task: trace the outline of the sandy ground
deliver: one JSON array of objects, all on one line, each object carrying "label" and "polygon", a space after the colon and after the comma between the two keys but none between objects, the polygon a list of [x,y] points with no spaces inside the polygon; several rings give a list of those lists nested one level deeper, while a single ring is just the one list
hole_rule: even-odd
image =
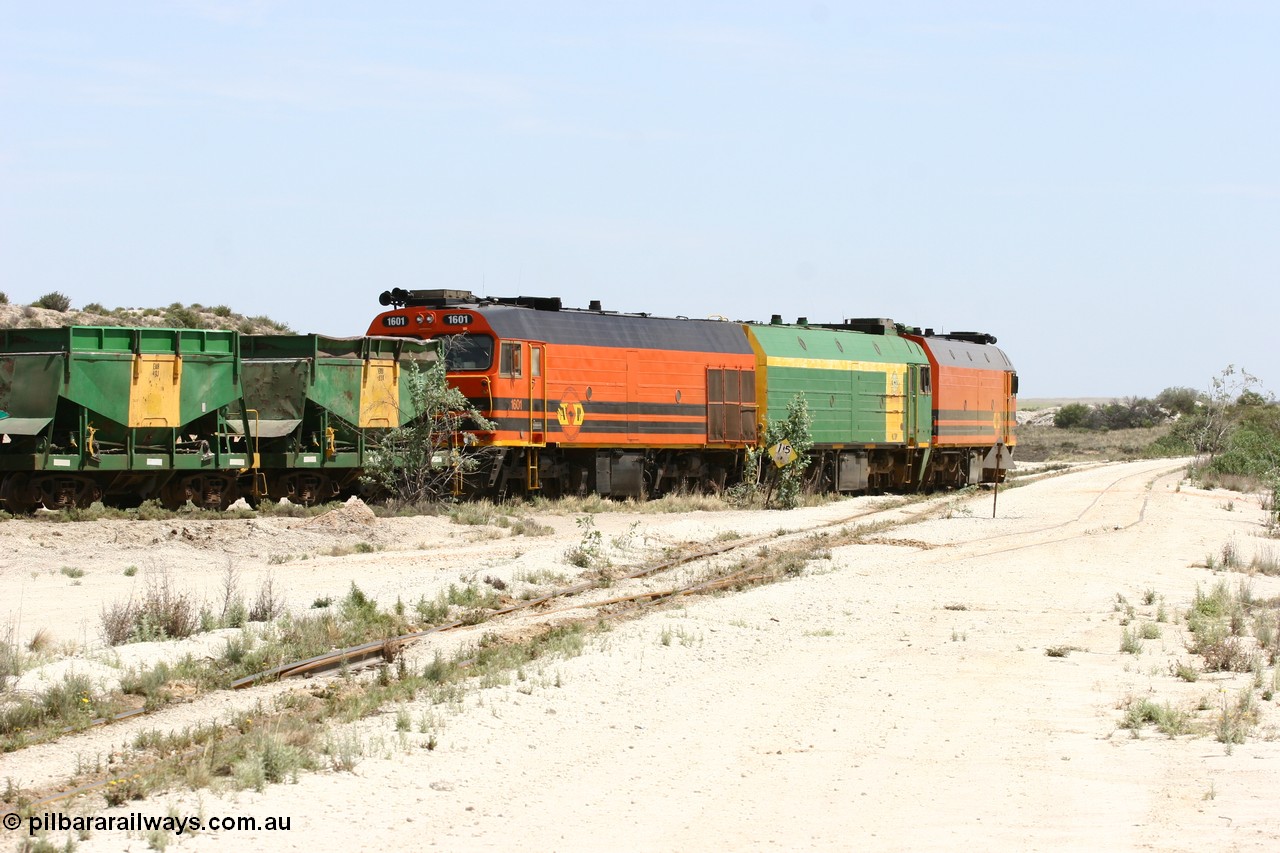
[{"label": "sandy ground", "polygon": [[[593,639],[579,658],[549,660],[508,685],[473,690],[459,707],[409,706],[411,731],[397,732],[394,709],[349,728],[363,756],[353,772],[319,772],[259,792],[173,793],[103,812],[291,818],[289,832],[200,833],[170,839],[170,850],[445,850],[1280,850],[1280,706],[1268,702],[1247,742],[1228,751],[1211,736],[1167,738],[1148,727],[1137,737],[1119,726],[1127,699],[1147,697],[1181,707],[1232,702],[1253,676],[1208,675],[1189,685],[1170,675],[1169,662],[1186,659],[1184,627],[1171,622],[1136,656],[1122,653],[1117,593],[1153,620],[1143,594],[1153,590],[1171,615],[1186,608],[1197,590],[1225,577],[1198,565],[1233,539],[1244,558],[1269,547],[1256,498],[1190,488],[1177,462],[1151,461],[1087,468],[1001,492],[994,520],[990,493],[962,501],[942,497],[939,517],[886,531],[876,542],[839,547],[792,580],[735,594],[694,599],[625,622]],[[7,593],[0,613],[22,638],[47,625],[81,661],[104,657],[94,650],[99,609],[163,571],[213,599],[229,559],[249,592],[269,571],[298,610],[320,595],[341,596],[353,580],[384,605],[490,574],[518,589],[542,572],[575,576],[563,553],[580,535],[573,517],[544,517],[554,536],[516,536],[493,526],[463,527],[443,518],[370,520],[355,512],[326,519],[68,524],[16,521],[0,524],[0,573]],[[885,500],[862,498],[784,513],[601,514],[595,517],[616,562],[634,561],[680,543],[809,527],[870,512]],[[252,694],[219,694],[148,717],[0,756],[0,776],[32,787],[55,781],[127,743],[140,728],[179,727],[296,687],[277,685]],[[78,851],[145,850],[149,842],[138,833],[94,832]],[[177,643],[118,651],[125,661],[180,653]],[[1280,578],[1248,578],[1257,597],[1280,596]],[[415,648],[415,663],[474,634]],[[323,556],[362,542],[384,549],[373,553]],[[1078,646],[1068,657],[1045,656],[1052,646]],[[86,569],[78,580],[57,571],[64,564]]]}]

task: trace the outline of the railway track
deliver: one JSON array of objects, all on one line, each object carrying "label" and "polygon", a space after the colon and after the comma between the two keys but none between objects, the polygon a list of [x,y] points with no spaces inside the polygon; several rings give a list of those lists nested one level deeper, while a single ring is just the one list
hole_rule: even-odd
[{"label": "railway track", "polygon": [[[238,690],[248,690],[278,680],[318,675],[345,667],[357,667],[377,661],[389,663],[434,635],[478,629],[501,636],[528,628],[530,622],[556,623],[624,619],[683,597],[762,583],[778,578],[760,562],[745,561],[691,581],[600,598],[598,594],[613,590],[619,583],[658,578],[678,568],[744,553],[767,546],[777,553],[800,546],[827,548],[868,539],[869,533],[922,521],[939,515],[970,496],[947,495],[919,501],[903,500],[862,510],[786,532],[742,538],[633,567],[613,578],[583,581],[489,612],[483,621],[460,620],[384,640],[367,643],[279,666],[239,680],[231,686]],[[947,546],[947,559],[968,560],[995,553],[1063,541],[1087,533],[993,550],[985,547],[982,554],[958,554],[958,549],[1065,528],[1086,520],[1103,499],[1127,481],[1147,477],[1145,495],[1133,522],[1115,529],[1126,529],[1143,521],[1154,483],[1180,472],[1181,466],[1169,470],[1136,472],[1112,478],[1075,517],[1056,524],[975,538]],[[34,809],[73,796],[91,793],[137,772],[102,778],[60,791],[48,789],[29,805]],[[144,708],[93,722],[104,725],[151,715]],[[804,541],[824,532],[828,536],[816,544]]]},{"label": "railway track", "polygon": [[[887,506],[864,510],[829,521],[825,521],[783,534],[770,534],[734,540],[719,546],[703,547],[681,555],[635,567],[613,578],[584,581],[549,592],[540,596],[490,611],[483,620],[462,619],[382,640],[369,642],[277,666],[232,682],[231,689],[242,690],[270,680],[313,676],[339,668],[380,660],[389,663],[413,645],[432,636],[483,625],[488,632],[508,617],[531,615],[542,617],[591,608],[604,608],[623,603],[635,603],[626,615],[679,597],[769,580],[769,575],[741,569],[688,584],[657,591],[647,591],[595,601],[587,600],[547,610],[554,602],[571,599],[611,587],[618,583],[652,577],[685,565],[765,545],[798,540],[822,531],[859,522],[875,524],[878,516],[886,516],[912,504],[911,499],[900,499]],[[892,519],[883,519],[897,526],[913,523],[942,512],[946,506],[969,498],[947,495],[926,499],[924,507]],[[1114,487],[1143,473],[1120,476],[1107,485],[1076,518],[1052,526],[986,537],[983,542],[1010,536],[1023,536],[1060,528],[1079,521]],[[132,712],[102,721],[111,722],[137,714]],[[1066,472],[1055,472],[1045,476],[1057,476]],[[848,543],[831,541],[828,546]]]},{"label": "railway track", "polygon": [[[1108,533],[1129,530],[1145,520],[1154,488],[1159,481],[1182,478],[1185,470],[1185,462],[1178,462],[1168,468],[1153,472],[1149,470],[1118,476],[1107,483],[1075,517],[1057,523],[1029,529],[999,533],[950,546],[945,560],[972,560],[1014,551],[1048,546],[1102,532]],[[1143,480],[1142,499],[1132,520],[1122,524],[1108,523],[1097,529],[1089,528],[1060,537],[994,548],[988,546],[997,542],[1029,537],[1079,526],[1094,513],[1105,498],[1114,497],[1120,485],[1134,480]],[[972,554],[963,552],[976,546]]]},{"label": "railway track", "polygon": [[[529,627],[523,616],[538,620],[584,609],[613,608],[613,612],[561,621],[592,621],[623,618],[683,596],[765,581],[765,575],[735,569],[693,582],[601,600],[589,599],[590,594],[610,589],[621,583],[653,577],[691,564],[767,545],[775,549],[819,532],[852,524],[909,523],[937,512],[958,497],[953,495],[928,498],[923,503],[910,499],[893,499],[890,504],[867,508],[780,534],[774,533],[738,539],[718,545],[706,546],[675,556],[632,567],[614,577],[582,581],[487,613],[483,621],[459,620],[383,640],[377,640],[278,666],[238,680],[231,685],[237,691],[250,691],[287,679],[317,676],[346,667],[351,668],[378,662],[390,663],[418,643],[435,635],[474,629],[500,634],[509,627],[514,632]],[[86,727],[62,730],[62,736],[121,722],[135,722],[164,713],[165,707],[154,709],[141,708],[91,721]],[[91,792],[134,774],[115,775],[62,791],[50,791],[32,802],[32,807],[46,805],[68,796]],[[573,602],[552,610],[556,603]]]}]

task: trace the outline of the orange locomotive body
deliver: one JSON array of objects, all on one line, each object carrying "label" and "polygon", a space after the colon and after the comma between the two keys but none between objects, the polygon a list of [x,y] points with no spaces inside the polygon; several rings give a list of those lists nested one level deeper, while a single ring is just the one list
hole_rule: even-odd
[{"label": "orange locomotive body", "polygon": [[481,446],[496,448],[475,480],[476,490],[489,494],[539,490],[549,494],[594,492],[604,495],[642,497],[682,486],[717,487],[740,465],[743,450],[756,442],[755,359],[741,325],[724,322],[662,318],[563,308],[558,298],[479,299],[466,291],[396,291],[383,294],[383,304],[395,307],[375,318],[371,327],[379,333],[443,339],[448,378],[496,428],[475,433]]},{"label": "orange locomotive body", "polygon": [[932,466],[927,466],[923,486],[927,489],[940,484],[992,482],[1003,478],[1003,472],[1013,466],[1018,384],[1018,378],[1010,359],[995,345],[996,337],[983,333],[962,332],[940,335],[928,330],[922,333],[904,335],[922,346],[930,362],[933,388],[933,427],[931,441]]}]

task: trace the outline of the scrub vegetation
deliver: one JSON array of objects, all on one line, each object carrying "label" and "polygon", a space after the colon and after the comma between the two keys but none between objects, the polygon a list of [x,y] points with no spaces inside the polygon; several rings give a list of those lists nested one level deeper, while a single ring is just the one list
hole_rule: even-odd
[{"label": "scrub vegetation", "polygon": [[[420,416],[408,424],[391,430],[379,439],[369,455],[363,479],[368,485],[389,495],[393,503],[404,507],[438,502],[452,494],[464,475],[478,469],[482,462],[480,453],[462,451],[476,441],[469,429],[491,429],[495,426],[482,416],[460,390],[447,384],[445,361],[441,360],[425,370],[413,367],[408,376],[409,388]],[[488,523],[477,519],[464,519],[460,523]],[[472,514],[461,510],[454,517]]]},{"label": "scrub vegetation", "polygon": [[1280,405],[1257,377],[1233,365],[1216,375],[1205,392],[1183,387],[1168,387],[1153,399],[1133,397],[1107,403],[1068,403],[1055,412],[1053,426],[1019,426],[1018,458],[1025,461],[1110,459],[1115,460],[1185,455],[1198,457],[1188,473],[1200,485],[1263,493],[1265,509],[1272,515],[1273,525],[1279,522],[1276,494],[1280,484]]},{"label": "scrub vegetation", "polygon": [[265,316],[248,316],[234,311],[226,305],[208,306],[198,303],[175,302],[165,307],[136,308],[126,307],[108,308],[97,302],[90,302],[77,309],[71,296],[55,291],[42,295],[28,306],[11,305],[7,296],[0,301],[0,328],[34,328],[76,325],[132,327],[138,326],[204,329],[226,329],[239,331],[243,334],[289,334],[294,332],[288,325]]}]

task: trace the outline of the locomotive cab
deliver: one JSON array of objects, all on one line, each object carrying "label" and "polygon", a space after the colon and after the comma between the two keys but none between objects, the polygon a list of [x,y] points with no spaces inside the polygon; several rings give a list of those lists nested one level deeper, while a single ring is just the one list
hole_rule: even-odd
[{"label": "locomotive cab", "polygon": [[544,371],[546,344],[537,340],[503,338],[492,328],[468,291],[404,291],[399,289],[383,293],[381,302],[397,306],[376,318],[371,327],[381,334],[401,334],[440,341],[449,384],[459,390],[479,413],[492,423],[494,428],[472,430],[481,446],[541,447],[546,445],[546,387]]}]

